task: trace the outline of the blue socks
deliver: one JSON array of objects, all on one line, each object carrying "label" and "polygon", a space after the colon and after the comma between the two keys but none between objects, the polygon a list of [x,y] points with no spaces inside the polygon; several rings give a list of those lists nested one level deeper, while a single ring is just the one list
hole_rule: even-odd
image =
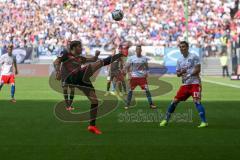
[{"label": "blue socks", "polygon": [[[195,102],[195,105],[199,113],[199,115],[201,119],[202,122],[206,122],[205,111],[205,110],[201,103],[199,102]],[[166,114],[166,119],[168,122],[170,118],[172,113],[173,113],[178,103],[179,102],[175,103],[173,102],[169,105],[168,110]]]},{"label": "blue socks", "polygon": [[[151,106],[153,104],[150,91],[147,89],[145,91],[148,101],[148,102]],[[127,105],[129,106],[131,102],[133,91],[130,90],[128,93],[127,100]]]},{"label": "blue socks", "polygon": [[1,90],[4,84],[2,82],[0,85],[0,90]]},{"label": "blue socks", "polygon": [[149,104],[152,105],[153,104],[150,91],[147,89],[145,91]]},{"label": "blue socks", "polygon": [[11,85],[11,98],[14,98],[15,90],[15,85]]},{"label": "blue socks", "polygon": [[202,122],[206,122],[205,111],[205,110],[201,103],[199,102],[195,102],[195,105],[199,113],[199,115],[201,119]]},{"label": "blue socks", "polygon": [[[11,98],[14,98],[15,90],[15,85],[13,83],[11,86]],[[0,84],[0,90],[1,90],[4,84],[2,84],[4,83]]]},{"label": "blue socks", "polygon": [[166,119],[168,122],[170,118],[172,113],[173,113],[178,103],[179,102],[171,102],[171,103],[168,108],[168,110],[166,114]]},{"label": "blue socks", "polygon": [[130,90],[128,93],[127,100],[127,106],[129,106],[131,102],[132,96],[133,91]]},{"label": "blue socks", "polygon": [[113,80],[111,84],[112,84],[112,92],[115,92],[116,88],[116,84]]}]

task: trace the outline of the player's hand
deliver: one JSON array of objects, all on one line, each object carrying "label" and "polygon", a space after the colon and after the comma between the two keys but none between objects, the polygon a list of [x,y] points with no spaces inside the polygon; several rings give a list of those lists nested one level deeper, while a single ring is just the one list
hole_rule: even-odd
[{"label": "player's hand", "polygon": [[61,80],[61,75],[59,71],[58,72],[57,70],[55,79],[57,80]]},{"label": "player's hand", "polygon": [[95,57],[98,57],[100,55],[100,51],[98,50],[96,50],[95,53]]}]

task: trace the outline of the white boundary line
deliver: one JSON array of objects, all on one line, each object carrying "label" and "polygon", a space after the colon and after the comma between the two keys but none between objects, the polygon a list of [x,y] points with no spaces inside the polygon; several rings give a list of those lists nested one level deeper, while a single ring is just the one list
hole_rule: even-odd
[{"label": "white boundary line", "polygon": [[238,88],[240,89],[240,86],[231,84],[224,83],[210,80],[202,79],[203,82],[206,82],[220,85],[229,87]]}]

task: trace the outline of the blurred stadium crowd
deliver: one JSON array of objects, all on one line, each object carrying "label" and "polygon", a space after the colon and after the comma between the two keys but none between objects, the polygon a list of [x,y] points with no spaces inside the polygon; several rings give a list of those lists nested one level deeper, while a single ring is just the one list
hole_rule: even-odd
[{"label": "blurred stadium crowd", "polygon": [[[147,45],[176,46],[179,40],[183,40],[186,33],[184,10],[184,0],[86,0],[15,0],[0,0],[0,15],[1,19],[0,24],[0,54],[4,53],[6,48],[6,44],[13,42],[15,47],[19,47],[30,46],[36,49],[38,55],[44,54],[49,55],[55,55],[61,47],[66,44],[68,40],[77,39],[81,39],[86,46],[91,47],[100,46],[109,42],[114,36],[118,36],[117,40],[129,40],[135,43],[141,42]],[[205,55],[210,56],[218,54],[222,49],[228,45],[228,41],[238,41],[240,34],[240,15],[239,11],[233,18],[230,14],[231,9],[235,7],[235,0],[189,0],[189,5],[188,9],[189,17],[189,41],[192,46],[201,47],[205,49]],[[116,6],[123,9],[124,13],[124,19],[119,22],[112,21],[111,12]]]}]

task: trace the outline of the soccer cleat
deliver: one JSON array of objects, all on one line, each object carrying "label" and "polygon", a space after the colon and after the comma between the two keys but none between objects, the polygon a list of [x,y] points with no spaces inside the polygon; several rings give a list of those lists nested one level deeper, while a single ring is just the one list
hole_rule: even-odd
[{"label": "soccer cleat", "polygon": [[16,103],[16,101],[13,97],[10,101],[10,102],[15,103]]},{"label": "soccer cleat", "polygon": [[158,107],[156,106],[152,104],[153,105],[150,105],[151,110],[152,109],[156,109]]},{"label": "soccer cleat", "polygon": [[167,120],[162,120],[160,123],[160,127],[164,127],[167,126],[168,123]]},{"label": "soccer cleat", "polygon": [[127,110],[130,108],[127,106],[125,106],[124,109]]},{"label": "soccer cleat", "polygon": [[202,123],[197,127],[199,128],[203,128],[208,127],[208,123],[204,122],[200,122]]},{"label": "soccer cleat", "polygon": [[98,135],[103,133],[95,126],[90,126],[92,125],[88,126],[88,131]]},{"label": "soccer cleat", "polygon": [[70,106],[65,108],[68,112],[69,111],[74,110],[74,107]]}]

